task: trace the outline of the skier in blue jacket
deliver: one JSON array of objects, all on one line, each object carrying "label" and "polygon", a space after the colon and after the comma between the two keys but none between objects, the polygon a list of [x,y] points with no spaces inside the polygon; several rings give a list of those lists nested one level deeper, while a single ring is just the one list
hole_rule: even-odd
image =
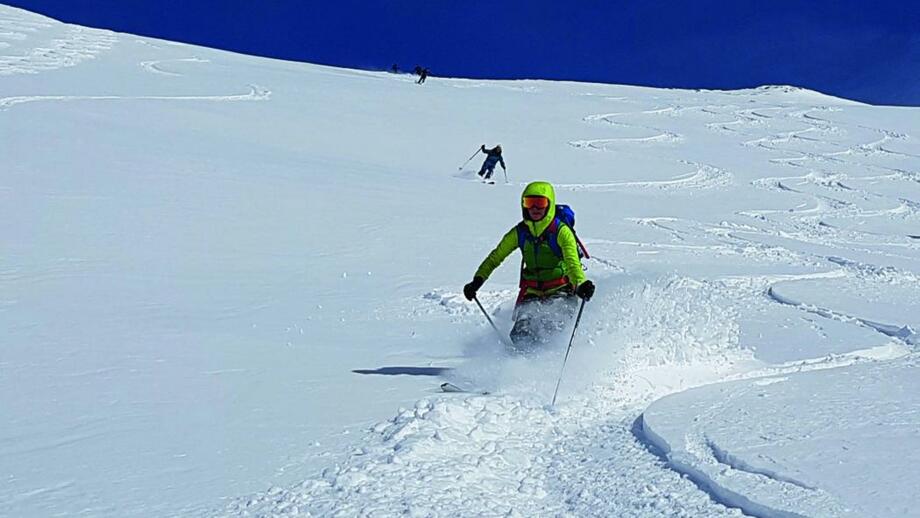
[{"label": "skier in blue jacket", "polygon": [[479,176],[483,176],[485,180],[490,180],[496,164],[498,162],[505,171],[507,169],[502,156],[502,149],[500,145],[496,145],[493,149],[486,149],[484,144],[480,147],[480,151],[487,154],[487,156],[478,173]]}]

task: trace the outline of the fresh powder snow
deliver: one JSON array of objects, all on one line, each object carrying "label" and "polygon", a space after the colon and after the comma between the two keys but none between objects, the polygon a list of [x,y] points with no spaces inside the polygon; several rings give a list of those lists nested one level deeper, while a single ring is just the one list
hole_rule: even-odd
[{"label": "fresh powder snow", "polygon": [[[2,516],[736,516],[920,516],[916,493],[920,460],[920,110],[871,106],[785,85],[733,91],[675,90],[571,82],[470,80],[435,77],[418,86],[413,76],[284,62],[60,23],[22,10],[0,5],[0,503]],[[578,233],[591,253],[586,274],[596,283],[562,372],[567,335],[529,358],[511,357],[476,305],[465,300],[460,290],[501,235],[520,220],[520,190],[534,179],[553,182],[559,201],[575,208]],[[480,290],[480,299],[502,333],[510,330],[519,259],[513,255]],[[485,154],[461,165],[480,146],[502,144],[508,169],[487,186],[475,174]],[[549,405],[560,371],[563,375],[557,405]],[[444,394],[443,381],[465,390]]]}]

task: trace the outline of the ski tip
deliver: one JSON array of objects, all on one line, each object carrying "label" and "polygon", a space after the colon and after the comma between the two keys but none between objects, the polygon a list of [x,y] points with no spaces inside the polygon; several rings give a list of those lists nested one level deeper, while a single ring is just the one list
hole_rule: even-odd
[{"label": "ski tip", "polygon": [[462,392],[462,389],[448,382],[443,382],[445,383],[441,383],[440,388],[443,392]]},{"label": "ski tip", "polygon": [[488,395],[491,393],[488,391],[472,391],[464,389],[453,384],[449,382],[441,383],[440,388],[443,392],[450,393],[462,393],[484,395]]}]

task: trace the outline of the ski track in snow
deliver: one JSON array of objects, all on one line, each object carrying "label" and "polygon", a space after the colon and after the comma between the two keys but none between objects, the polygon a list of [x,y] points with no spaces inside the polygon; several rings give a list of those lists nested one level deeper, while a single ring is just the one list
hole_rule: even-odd
[{"label": "ski track in snow", "polygon": [[821,317],[846,322],[851,322],[866,327],[911,346],[920,345],[920,335],[907,324],[902,325],[876,322],[871,320],[850,315],[811,304],[803,303],[779,294],[772,287],[767,290],[766,295],[772,300],[780,304],[791,306],[806,312],[815,314]]},{"label": "ski track in snow", "polygon": [[180,58],[165,60],[158,60],[144,61],[140,63],[140,66],[149,72],[161,75],[172,76],[182,76],[183,74],[169,71],[162,66],[163,63],[172,63],[176,62],[181,63],[209,63],[209,60],[195,57],[191,57],[189,58]]},{"label": "ski track in snow", "polygon": [[[917,182],[915,173],[898,168],[863,163],[858,157],[876,154],[889,154],[917,165],[911,154],[888,152],[883,146],[890,141],[908,139],[906,135],[882,129],[857,126],[856,131],[880,134],[881,138],[862,144],[844,146],[834,145],[826,151],[814,152],[797,148],[795,139],[802,139],[802,134],[809,131],[832,137],[851,131],[809,114],[827,109],[816,108],[794,111],[790,116],[810,126],[802,130],[748,141],[744,145],[755,145],[767,150],[784,154],[784,158],[772,158],[773,162],[806,171],[799,175],[758,179],[751,185],[806,200],[794,209],[778,210],[748,210],[738,214],[762,220],[772,226],[772,230],[762,230],[774,235],[782,235],[806,242],[834,246],[846,251],[865,244],[895,246],[918,251],[916,243],[912,243],[909,236],[889,236],[864,232],[854,228],[837,229],[825,221],[833,219],[851,220],[857,223],[872,218],[900,219],[920,222],[920,204],[908,198],[875,191],[869,188],[856,187],[857,183],[872,182],[868,185],[883,185],[891,181]],[[857,176],[840,170],[854,171],[862,168],[870,174]],[[869,250],[870,253],[889,255],[879,251]],[[814,139],[820,144],[828,141],[820,139]],[[880,168],[885,174],[876,174]]]},{"label": "ski track in snow", "polygon": [[[9,9],[0,16],[0,50],[17,50],[16,54],[0,55],[0,75],[31,74],[78,65],[111,49],[119,40],[116,34],[109,31],[55,23],[46,18],[16,9]],[[272,94],[269,89],[255,85],[249,85],[249,93],[222,95],[171,96],[57,95],[12,96],[0,98],[0,111],[23,103],[57,101],[118,101],[122,100],[179,101],[255,101],[268,100]],[[182,76],[162,67],[162,63],[177,62],[206,63],[210,60],[192,57],[144,61],[138,64],[148,72],[168,76]],[[136,40],[155,48],[159,47],[144,40]]]},{"label": "ski track in snow", "polygon": [[[624,135],[616,137],[568,141],[569,146],[579,149],[616,152],[645,145],[679,144],[686,139],[681,134],[671,130],[636,122],[624,122],[618,119],[668,116],[673,117],[680,117],[682,113],[695,110],[705,110],[707,107],[669,105],[643,110],[595,114],[586,116],[581,120],[590,124],[602,123],[607,127],[616,129]],[[676,162],[694,169],[687,173],[666,180],[644,180],[573,184],[557,183],[556,188],[572,190],[613,191],[636,189],[656,189],[674,191],[711,189],[731,185],[733,176],[729,171],[711,164],[705,164],[685,159],[681,159]],[[609,98],[613,101],[625,101],[620,98]]]},{"label": "ski track in snow", "polygon": [[[824,142],[847,133],[848,129],[813,114],[838,112],[841,108],[821,106],[806,108],[769,105],[752,108],[673,105],[635,112],[627,111],[586,116],[588,122],[602,121],[623,126],[634,126],[614,121],[618,117],[655,114],[675,117],[694,112],[712,114],[728,112],[735,117],[731,121],[706,124],[713,130],[726,125],[740,126],[732,129],[733,133],[767,133],[767,136],[743,140],[741,144],[784,154],[784,158],[771,158],[774,163],[808,170],[802,175],[759,179],[753,182],[754,187],[764,188],[803,198],[806,202],[793,209],[740,211],[738,215],[754,218],[767,223],[768,229],[760,225],[748,229],[766,236],[792,238],[807,243],[835,246],[843,250],[852,249],[853,245],[867,243],[867,235],[874,244],[920,251],[912,235],[896,236],[875,235],[855,229],[833,229],[825,220],[833,218],[860,220],[867,218],[894,218],[920,221],[920,203],[906,197],[880,193],[850,185],[848,179],[881,182],[889,180],[917,182],[918,175],[909,170],[872,164],[854,163],[873,171],[871,175],[856,177],[836,172],[841,166],[855,164],[846,157],[853,156],[886,155],[908,160],[916,158],[914,154],[893,151],[885,147],[889,142],[910,140],[908,135],[879,128],[857,127],[857,131],[880,136],[863,144],[833,147],[823,152],[810,152],[794,148],[798,142]],[[732,184],[732,175],[714,164],[698,164],[697,172],[667,180],[614,182],[589,184],[560,184],[562,189],[610,191],[653,188],[671,190],[710,188]],[[588,141],[572,141],[576,147],[603,149],[597,143],[613,142],[618,139],[600,139]],[[778,125],[796,124],[800,129],[770,134],[770,126],[776,120]],[[870,210],[859,205],[865,201],[889,206]],[[803,185],[817,187],[818,192],[802,189]],[[867,250],[872,254],[893,255],[877,250]],[[885,173],[880,175],[874,172],[879,168]],[[686,165],[694,162],[680,160]]]},{"label": "ski track in snow", "polygon": [[0,98],[0,110],[5,110],[20,104],[35,102],[98,101],[212,101],[225,102],[248,101],[263,101],[271,98],[271,90],[255,85],[249,85],[249,92],[244,94],[218,95],[192,96],[93,96],[61,95],[19,96]]},{"label": "ski track in snow", "polygon": [[628,181],[590,184],[573,184],[559,183],[554,186],[558,189],[569,190],[613,191],[636,189],[655,189],[675,191],[682,190],[709,189],[729,185],[732,180],[732,175],[728,172],[710,165],[693,163],[681,161],[682,163],[695,168],[694,171],[666,180],[650,181]]},{"label": "ski track in snow", "polygon": [[110,49],[117,43],[118,39],[114,32],[74,26],[53,24],[45,18],[22,11],[17,10],[13,16],[5,13],[0,19],[0,52],[26,47],[25,52],[9,54],[0,54],[0,76],[20,74],[34,74],[77,65]]}]

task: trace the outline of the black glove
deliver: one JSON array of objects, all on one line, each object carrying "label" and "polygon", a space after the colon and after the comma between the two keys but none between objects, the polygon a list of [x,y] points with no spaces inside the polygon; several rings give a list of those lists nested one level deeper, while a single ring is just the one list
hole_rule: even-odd
[{"label": "black glove", "polygon": [[472,281],[464,286],[463,291],[465,297],[469,300],[473,300],[475,297],[478,290],[483,285],[485,281],[482,277],[476,276]]},{"label": "black glove", "polygon": [[580,284],[579,284],[575,291],[576,295],[586,301],[590,300],[594,294],[595,290],[595,285],[589,280],[587,280]]},{"label": "black glove", "polygon": [[485,145],[483,144],[480,149],[483,152],[487,151],[486,150]]}]

